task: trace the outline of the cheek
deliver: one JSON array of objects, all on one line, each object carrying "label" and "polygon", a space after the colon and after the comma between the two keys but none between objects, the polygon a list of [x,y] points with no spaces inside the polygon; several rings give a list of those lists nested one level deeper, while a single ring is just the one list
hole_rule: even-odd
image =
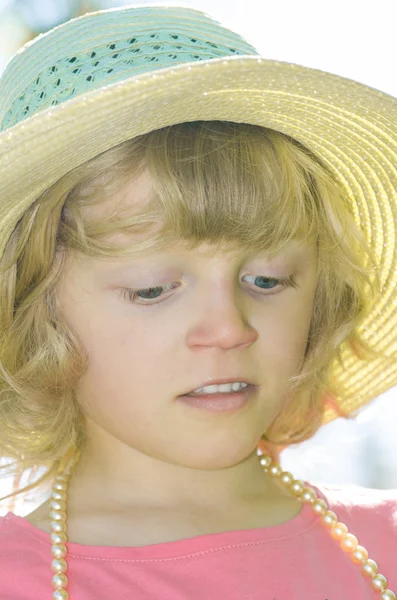
[{"label": "cheek", "polygon": [[[103,429],[130,445],[132,439],[143,447],[148,443],[147,436],[158,423],[166,423],[169,418],[169,404],[165,402],[178,379],[175,376],[175,353],[168,342],[168,353],[166,340],[171,338],[165,334],[164,329],[155,328],[149,331],[136,323],[120,325],[113,320],[112,324],[100,328],[89,337],[85,346],[89,353],[89,368],[78,384],[78,399],[86,416]],[[171,430],[174,425],[171,421],[167,429]],[[165,357],[169,358],[167,364]]]},{"label": "cheek", "polygon": [[123,422],[128,429],[133,429],[133,423],[139,423],[140,428],[150,427],[153,422],[153,412],[162,407],[156,407],[155,403],[159,396],[159,389],[157,380],[152,375],[155,370],[148,355],[148,348],[140,347],[137,339],[130,336],[126,337],[126,332],[121,337],[114,331],[102,330],[100,335],[90,339],[89,358],[89,366],[86,373],[79,382],[78,389],[78,398],[85,414],[108,431],[115,433],[123,428]]},{"label": "cheek", "polygon": [[114,320],[107,319],[106,323],[86,325],[80,335],[89,354],[89,367],[85,377],[85,385],[89,384],[90,389],[98,388],[102,396],[129,394],[133,393],[137,396],[147,397],[152,391],[154,396],[158,396],[159,386],[167,380],[168,370],[165,364],[167,356],[171,358],[173,353],[171,332],[167,332],[166,327],[152,323],[150,329],[140,322],[122,319]]},{"label": "cheek", "polygon": [[271,318],[267,319],[261,326],[260,335],[262,353],[268,365],[273,367],[275,372],[279,375],[289,376],[298,368],[306,350],[308,336],[312,314],[312,306],[311,302],[303,302],[301,303],[296,303],[292,306],[284,307],[280,306],[278,310],[272,313]]}]

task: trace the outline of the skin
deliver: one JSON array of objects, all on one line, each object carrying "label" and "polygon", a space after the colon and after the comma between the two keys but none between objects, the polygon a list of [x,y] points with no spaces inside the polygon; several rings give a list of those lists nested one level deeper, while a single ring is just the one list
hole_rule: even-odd
[{"label": "skin", "polygon": [[[153,543],[230,529],[266,526],[282,522],[296,515],[302,506],[284,488],[265,475],[256,455],[258,440],[287,402],[286,385],[287,378],[298,372],[305,351],[315,295],[317,263],[316,247],[293,242],[271,261],[265,256],[226,248],[218,252],[207,245],[189,253],[181,243],[164,253],[111,262],[71,255],[58,292],[64,315],[89,353],[90,365],[77,390],[77,396],[86,416],[87,444],[71,478],[68,497],[68,516],[70,539],[82,543],[123,545]],[[258,391],[248,407],[232,414],[208,413],[177,402],[177,397],[212,377],[240,376],[258,383]],[[150,177],[145,173],[129,184],[126,195],[110,199],[107,209],[115,202],[145,202],[151,189]],[[180,285],[146,304],[138,298],[134,304],[120,292],[122,288],[147,288],[165,285],[174,281]],[[254,282],[255,276],[279,277],[295,274],[298,288],[277,286],[267,290]],[[105,517],[112,526],[112,537],[101,524]],[[117,234],[121,244],[129,239]]]}]

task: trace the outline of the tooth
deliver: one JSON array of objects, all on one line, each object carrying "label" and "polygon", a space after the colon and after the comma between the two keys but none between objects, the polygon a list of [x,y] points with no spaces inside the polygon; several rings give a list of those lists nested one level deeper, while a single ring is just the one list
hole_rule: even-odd
[{"label": "tooth", "polygon": [[201,388],[200,387],[200,391],[204,391],[206,393],[216,393],[218,390],[218,385],[214,384],[215,385],[205,386]]},{"label": "tooth", "polygon": [[[215,384],[207,386],[202,387],[197,389],[192,392],[197,394],[201,392],[209,394],[212,393],[226,393],[232,391],[236,391],[240,389],[240,385],[239,381],[234,383],[226,384],[218,384],[220,385]],[[243,383],[241,389],[245,389],[249,385]]]}]

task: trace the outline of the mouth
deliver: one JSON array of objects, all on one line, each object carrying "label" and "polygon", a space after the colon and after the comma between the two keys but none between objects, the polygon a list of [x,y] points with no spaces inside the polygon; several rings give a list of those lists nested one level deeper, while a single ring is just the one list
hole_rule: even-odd
[{"label": "mouth", "polygon": [[246,388],[238,392],[225,393],[205,394],[192,396],[184,395],[178,397],[177,401],[181,402],[194,408],[197,408],[208,412],[219,413],[230,413],[235,412],[250,404],[255,395],[259,387],[250,383]]}]

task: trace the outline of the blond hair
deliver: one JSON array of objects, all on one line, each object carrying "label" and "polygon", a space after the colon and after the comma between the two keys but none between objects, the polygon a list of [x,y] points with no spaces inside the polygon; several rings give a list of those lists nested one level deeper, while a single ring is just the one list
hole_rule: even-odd
[{"label": "blond hair", "polygon": [[[88,357],[76,336],[62,317],[57,297],[57,289],[69,251],[75,251],[97,258],[129,257],[137,252],[167,248],[174,240],[183,240],[193,249],[203,242],[217,245],[227,242],[252,250],[277,252],[292,239],[316,242],[318,249],[318,277],[313,313],[302,371],[289,382],[292,399],[266,432],[266,439],[281,445],[297,444],[312,437],[321,425],[325,392],[333,393],[328,374],[333,360],[337,359],[341,342],[349,343],[359,357],[374,355],[357,333],[357,327],[379,290],[374,257],[355,221],[345,193],[328,168],[310,151],[286,135],[258,126],[215,121],[187,123],[170,126],[122,143],[69,172],[43,193],[22,216],[11,235],[0,263],[0,295],[2,302],[0,317],[0,455],[15,460],[0,468],[19,477],[26,469],[40,465],[49,468],[38,480],[1,498],[5,499],[48,483],[65,459],[84,446],[84,417],[75,395],[76,384],[88,367]],[[101,204],[147,169],[156,192],[145,208],[130,206],[128,210],[111,215],[104,211],[95,219],[87,217],[87,208]],[[148,232],[154,224],[161,225],[157,233],[129,248],[109,244],[104,238],[115,232]]]}]

